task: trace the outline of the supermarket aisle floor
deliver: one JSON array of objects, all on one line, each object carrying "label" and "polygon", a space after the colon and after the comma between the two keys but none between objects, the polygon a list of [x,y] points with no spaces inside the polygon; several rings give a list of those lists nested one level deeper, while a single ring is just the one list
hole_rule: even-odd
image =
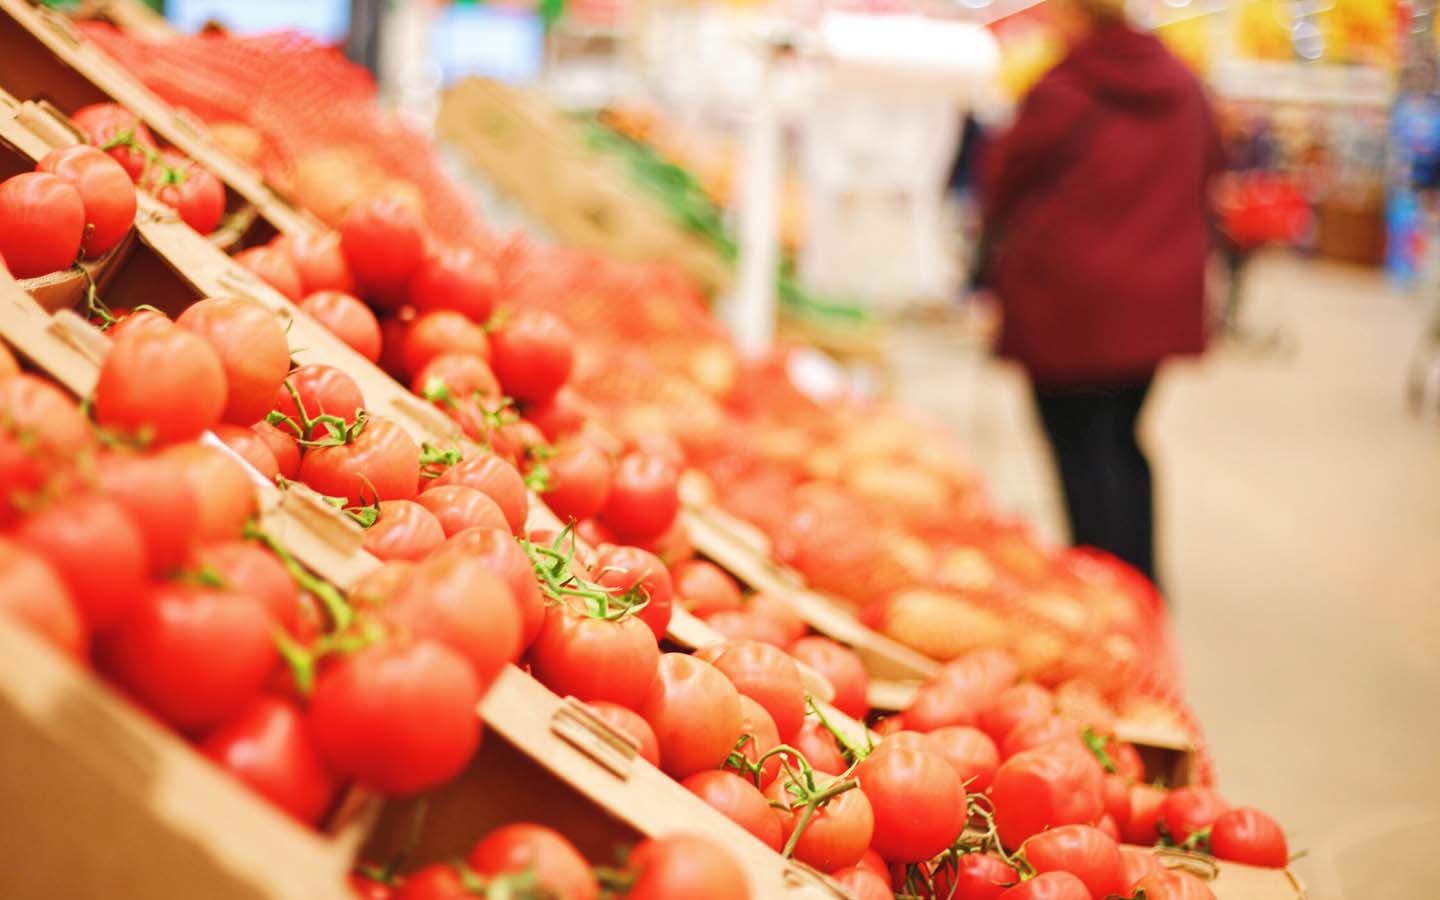
[{"label": "supermarket aisle floor", "polygon": [[[1278,328],[1295,342],[1289,360],[1223,347],[1201,363],[1169,369],[1147,408],[1144,429],[1159,481],[1162,566],[1175,607],[1192,699],[1213,744],[1222,789],[1233,799],[1272,810],[1289,826],[1292,848],[1310,851],[1296,866],[1315,900],[1386,900],[1433,895],[1440,880],[1440,859],[1428,849],[1440,824],[1440,417],[1412,419],[1402,405],[1401,384],[1419,335],[1422,310],[1369,272],[1277,256],[1260,259],[1246,276],[1246,305],[1254,323]],[[984,363],[937,340],[932,334],[903,339],[898,381],[901,397],[936,411],[961,433],[1003,505],[1031,516],[1050,534],[1061,533],[1055,490],[1021,377],[1006,367]]]}]

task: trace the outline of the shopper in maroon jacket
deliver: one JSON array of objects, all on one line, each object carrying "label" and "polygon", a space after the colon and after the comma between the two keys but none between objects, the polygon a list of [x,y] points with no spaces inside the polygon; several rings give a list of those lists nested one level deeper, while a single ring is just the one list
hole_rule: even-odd
[{"label": "shopper in maroon jacket", "polygon": [[1154,577],[1150,470],[1135,435],[1136,420],[1157,367],[1169,356],[1201,352],[1206,338],[1204,275],[1210,245],[1209,184],[1221,165],[1221,144],[1200,82],[1156,38],[1126,25],[1121,0],[1048,0],[1057,24],[1069,42],[1069,54],[1032,89],[1022,104],[1012,129],[989,150],[983,203],[987,244],[986,284],[998,295],[1004,312],[1001,351],[1022,363],[1031,375],[1040,414],[1057,457],[1074,541],[1110,551]]}]

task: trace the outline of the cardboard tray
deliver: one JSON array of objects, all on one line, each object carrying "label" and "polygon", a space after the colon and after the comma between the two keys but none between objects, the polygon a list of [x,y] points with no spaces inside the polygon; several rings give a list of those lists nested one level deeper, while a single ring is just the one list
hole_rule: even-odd
[{"label": "cardboard tray", "polygon": [[1305,900],[1307,894],[1303,884],[1289,868],[1263,868],[1221,860],[1195,853],[1159,848],[1151,848],[1129,845],[1132,849],[1152,851],[1165,866],[1186,870],[1205,881],[1218,900]]}]

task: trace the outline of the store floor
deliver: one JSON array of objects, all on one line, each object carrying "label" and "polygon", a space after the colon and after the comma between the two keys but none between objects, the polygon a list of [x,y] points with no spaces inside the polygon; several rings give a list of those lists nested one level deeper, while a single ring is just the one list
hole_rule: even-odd
[{"label": "store floor", "polygon": [[[1289,358],[1222,346],[1202,362],[1168,369],[1148,404],[1142,428],[1158,475],[1162,565],[1185,655],[1189,696],[1208,731],[1222,790],[1234,801],[1269,809],[1287,825],[1293,850],[1309,850],[1296,867],[1315,900],[1394,900],[1440,896],[1440,857],[1432,849],[1440,824],[1440,413],[1413,418],[1401,402],[1405,371],[1418,344],[1424,310],[1368,271],[1271,255],[1256,262],[1246,276],[1246,311],[1261,330],[1277,328],[1295,347]],[[1055,487],[1021,375],[1006,366],[985,362],[925,329],[899,336],[898,396],[940,415],[962,436],[1002,506],[1029,515],[1050,535],[1062,534]]]}]

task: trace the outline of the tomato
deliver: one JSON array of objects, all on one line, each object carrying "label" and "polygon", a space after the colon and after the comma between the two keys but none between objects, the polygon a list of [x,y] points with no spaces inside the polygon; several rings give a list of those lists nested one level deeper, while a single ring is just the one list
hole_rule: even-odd
[{"label": "tomato", "polygon": [[14,539],[47,561],[64,583],[89,629],[98,633],[113,627],[133,611],[145,584],[148,562],[142,533],[121,505],[105,497],[74,495],[44,507],[19,523],[13,534]]},{"label": "tomato", "polygon": [[990,793],[996,810],[995,817],[1000,838],[1007,847],[1017,847],[1027,838],[1047,828],[1093,821],[1103,813],[1102,770],[1088,753],[1061,744],[1020,753],[1001,764],[995,774]]},{"label": "tomato", "polygon": [[[605,700],[645,713],[639,708],[655,678],[660,655],[654,636],[644,622],[632,615],[610,620],[588,616],[561,605],[547,607],[543,626],[529,653],[534,676],[560,696],[572,695],[584,701]],[[664,762],[665,738],[655,729]],[[644,716],[654,729],[655,723],[649,716]],[[712,764],[718,766],[724,754]]]},{"label": "tomato", "polygon": [[1081,729],[1089,729],[1099,734],[1113,734],[1115,725],[1115,716],[1103,694],[1092,682],[1082,678],[1072,678],[1057,686],[1054,693],[1055,709],[1058,714],[1074,723]]},{"label": "tomato", "polygon": [[401,289],[422,264],[425,252],[425,229],[419,213],[404,201],[392,196],[377,196],[356,203],[349,209],[341,227],[341,247],[352,272],[363,285],[378,289],[385,294]]},{"label": "tomato", "polygon": [[427,256],[411,277],[408,294],[411,304],[422,313],[443,310],[456,312],[473,322],[483,324],[490,318],[499,288],[497,274],[493,265],[472,247],[462,245],[444,248]]},{"label": "tomato", "polygon": [[679,511],[678,472],[673,465],[657,457],[631,453],[621,458],[612,478],[610,494],[599,518],[606,526],[625,539],[645,539],[662,533],[670,527]]},{"label": "tomato", "polygon": [[592,701],[587,704],[593,713],[616,732],[633,740],[638,749],[639,756],[653,766],[659,767],[659,748],[654,732],[646,721],[637,713],[625,707],[606,701]]},{"label": "tomato", "polygon": [[284,330],[271,312],[253,301],[230,298],[206,298],[188,307],[176,320],[176,324],[201,336],[214,348],[224,366],[227,388],[227,398],[224,420],[237,425],[248,426],[263,418],[272,405],[276,392],[281,389],[290,368],[290,351]]},{"label": "tomato", "polygon": [[1138,897],[1143,890],[1146,900],[1215,900],[1215,894],[1204,882],[1192,875],[1177,869],[1163,869],[1145,876],[1134,884],[1130,890]]},{"label": "tomato", "polygon": [[479,456],[464,461],[450,468],[434,481],[434,485],[458,484],[474,488],[491,497],[500,507],[513,534],[519,534],[523,529],[528,512],[529,496],[524,480],[514,466],[495,456]]},{"label": "tomato", "polygon": [[741,735],[743,722],[739,694],[723,674],[710,664],[681,653],[666,653],[660,657],[656,670],[656,677],[637,710],[654,729],[660,749],[662,768],[674,778],[683,778],[696,772],[721,766]]},{"label": "tomato", "polygon": [[594,563],[597,571],[594,581],[618,597],[634,590],[646,604],[637,614],[651,630],[657,641],[663,639],[671,617],[673,602],[673,589],[669,572],[660,560],[646,551],[633,547],[611,545],[601,550]]},{"label": "tomato", "polygon": [[1048,690],[1036,684],[1027,682],[1015,685],[1002,691],[994,700],[980,711],[977,724],[998,744],[1002,745],[1009,732],[1025,721],[1050,715],[1053,710],[1053,697]]},{"label": "tomato", "polygon": [[161,156],[170,168],[168,173],[158,169],[152,169],[143,187],[161,202],[175,209],[182,220],[193,230],[202,235],[207,235],[215,231],[225,213],[225,189],[219,179],[199,164],[178,153],[163,150]]},{"label": "tomato", "polygon": [[[313,364],[300,367],[291,372],[275,393],[272,407],[296,423],[296,429],[289,429],[293,435],[301,426],[301,405],[306,416],[313,419],[322,415],[336,416],[351,424],[355,422],[358,411],[364,408],[364,399],[359,387],[349,375],[338,369],[326,365]],[[312,429],[300,437],[310,438],[317,429]],[[322,427],[319,434],[326,433]],[[299,405],[295,402],[298,395]]]},{"label": "tomato", "polygon": [[806,713],[806,693],[799,672],[791,658],[783,651],[770,645],[757,642],[738,642],[723,649],[714,661],[714,666],[727,677],[739,692],[757,701],[770,713],[782,742],[788,742],[798,731],[804,721]]},{"label": "tomato", "polygon": [[1284,868],[1289,862],[1288,845],[1283,831],[1275,820],[1260,810],[1252,808],[1237,808],[1226,811],[1216,818],[1211,827],[1210,844],[1213,854],[1219,858],[1261,867]]},{"label": "tomato", "polygon": [[316,229],[277,238],[271,245],[281,248],[289,257],[299,277],[303,295],[312,295],[318,292],[340,292],[351,296],[358,290],[354,277],[342,251],[340,234],[328,230]]},{"label": "tomato", "polygon": [[931,683],[943,683],[955,690],[973,697],[979,706],[986,705],[1004,690],[1014,684],[1019,672],[1018,665],[1012,655],[1001,649],[986,649],[972,652],[945,665],[933,679]]},{"label": "tomato", "polygon": [[889,866],[878,853],[871,848],[867,848],[860,860],[854,867],[867,870],[888,881],[890,873]]},{"label": "tomato", "polygon": [[750,595],[745,601],[745,608],[754,615],[771,620],[782,630],[786,637],[786,647],[808,633],[809,627],[801,616],[797,613],[789,600],[781,595],[761,592]]},{"label": "tomato", "polygon": [[955,900],[996,900],[1011,886],[1018,882],[1018,875],[1010,865],[998,857],[988,853],[967,853],[956,858],[953,868],[941,865],[934,870],[935,897]]},{"label": "tomato", "polygon": [[[876,833],[876,823],[870,802],[863,790],[856,788],[841,793],[817,808],[809,823],[796,842],[793,854],[794,858],[823,871],[831,871],[856,865],[864,855]],[[783,806],[777,810],[786,842],[790,839],[804,810],[803,806],[792,806],[797,800],[789,791],[787,777],[781,776],[765,792],[769,799]],[[823,789],[830,780],[817,774],[817,785]]]},{"label": "tomato", "polygon": [[295,818],[308,825],[316,825],[329,808],[338,786],[306,731],[302,712],[290,701],[272,697],[262,697],[210,734],[200,746],[201,751],[218,765]]},{"label": "tomato", "polygon": [[1119,850],[1121,857],[1124,884],[1127,886],[1123,894],[1131,894],[1131,888],[1140,880],[1147,875],[1160,871],[1164,868],[1152,851],[1148,849],[1125,846],[1121,846]]},{"label": "tomato", "polygon": [[523,408],[526,419],[536,425],[550,442],[578,434],[589,415],[585,403],[571,387],[564,386],[543,401],[525,404]]},{"label": "tomato", "polygon": [[1028,839],[1022,848],[1027,860],[1038,872],[1067,871],[1077,876],[1084,882],[1092,897],[1105,897],[1111,894],[1123,894],[1128,886],[1124,879],[1124,870],[1117,843],[1098,829],[1087,825],[1074,824],[1062,826],[1045,831]]},{"label": "tomato", "polygon": [[677,565],[672,573],[674,584],[683,606],[693,614],[704,619],[719,611],[738,611],[743,609],[743,601],[739,586],[729,574],[714,564],[703,560],[692,560]]},{"label": "tomato", "polygon": [[341,658],[321,672],[309,702],[307,722],[322,753],[336,770],[370,789],[400,795],[417,793],[447,782],[464,769],[480,743],[480,721],[475,709],[482,696],[472,665],[461,654],[433,640],[390,641]]},{"label": "tomato", "polygon": [[1109,813],[1105,813],[1095,822],[1095,827],[1112,840],[1118,843],[1121,839],[1120,829],[1115,819]]},{"label": "tomato", "polygon": [[203,570],[208,569],[220,577],[227,591],[259,601],[270,613],[276,623],[293,635],[299,635],[302,617],[300,591],[293,577],[280,560],[258,544],[247,541],[230,541],[202,546],[195,554],[193,564]]},{"label": "tomato", "polygon": [[139,702],[174,727],[186,731],[200,731],[231,719],[257,698],[279,659],[272,636],[276,623],[266,606],[234,593],[180,583],[156,583],[137,599],[133,611],[115,628],[102,650],[106,669]]},{"label": "tomato", "polygon": [[128,174],[122,166],[103,152],[85,144],[53,149],[38,163],[37,170],[59,176],[75,187],[82,201],[84,213],[84,237],[81,245],[87,256],[94,257],[101,255],[119,243],[134,223],[137,206],[135,189]]},{"label": "tomato", "polygon": [[786,635],[784,629],[773,620],[750,612],[732,611],[722,611],[713,614],[705,620],[711,629],[730,641],[754,641],[771,645],[781,649],[785,646]]},{"label": "tomato", "polygon": [[1171,790],[1161,805],[1157,828],[1163,828],[1174,842],[1183,843],[1193,833],[1207,828],[1223,813],[1230,808],[1219,794],[1212,789],[1200,786],[1187,786]]},{"label": "tomato", "polygon": [[1065,872],[1047,872],[1009,888],[999,894],[999,900],[1091,900],[1091,896],[1083,881],[1071,873]]},{"label": "tomato", "polygon": [[612,466],[608,457],[589,441],[575,440],[560,444],[543,464],[548,475],[543,493],[546,504],[564,521],[584,519],[595,515],[604,507],[609,494]]},{"label": "tomato", "polygon": [[431,513],[442,528],[444,536],[448,538],[465,529],[479,527],[496,528],[508,532],[509,525],[498,505],[487,495],[476,489],[462,485],[452,484],[427,488],[416,496],[415,501]]},{"label": "tomato", "polygon": [[267,422],[261,421],[251,426],[252,431],[270,449],[276,460],[278,473],[284,478],[292,480],[298,478],[301,455],[299,446],[293,434],[282,430]]},{"label": "tomato", "polygon": [[983,731],[967,726],[952,726],[931,731],[926,737],[926,747],[946,760],[965,784],[967,791],[980,794],[989,788],[1000,762],[999,754],[993,742]]},{"label": "tomato", "polygon": [[698,772],[682,780],[681,784],[709,805],[742,827],[777,853],[784,847],[780,820],[764,795],[753,783],[732,772],[711,770]]},{"label": "tomato", "polygon": [[953,843],[963,829],[968,818],[965,791],[958,776],[945,759],[927,750],[900,748],[871,755],[857,767],[855,774],[872,806],[875,819],[874,848],[887,860],[898,862],[919,862],[933,857]]},{"label": "tomato", "polygon": [[1112,820],[1118,829],[1123,829],[1131,817],[1130,784],[1123,776],[1108,772],[1104,777],[1102,790],[1105,812]]},{"label": "tomato", "polygon": [[114,320],[106,333],[112,342],[119,339],[121,335],[131,331],[162,330],[174,323],[163,313],[154,310],[143,309],[134,311],[114,307],[111,311]]},{"label": "tomato", "polygon": [[226,373],[219,355],[204,339],[185,329],[171,326],[140,331],[128,331],[120,335],[101,364],[93,401],[96,420],[103,426],[119,429],[166,444],[190,440],[217,424],[227,408]]},{"label": "tomato", "polygon": [[1167,790],[1142,783],[1136,783],[1129,787],[1130,815],[1127,821],[1121,824],[1122,832],[1125,841],[1132,844],[1151,845],[1158,841],[1157,825],[1162,805],[1168,794]]},{"label": "tomato", "polygon": [[[741,711],[741,734],[749,737],[740,752],[743,757],[753,766],[763,756],[780,745],[781,741],[773,719],[763,706],[751,698],[741,694],[739,698]],[[761,788],[768,787],[779,774],[782,760],[777,756],[769,759],[762,765],[759,782]]]},{"label": "tomato", "polygon": [[109,453],[98,456],[96,468],[97,484],[102,493],[121,506],[138,528],[146,549],[146,556],[153,574],[161,574],[179,567],[189,556],[200,517],[200,504],[180,465],[164,458],[117,453]]},{"label": "tomato", "polygon": [[380,356],[382,344],[381,330],[378,320],[368,306],[350,294],[332,290],[322,290],[306,295],[299,304],[300,310],[318,322],[347,345],[371,362],[376,362]]},{"label": "tomato", "polygon": [[491,336],[494,369],[507,393],[522,401],[533,403],[543,402],[555,394],[568,380],[574,361],[573,348],[579,338],[565,320],[547,311],[523,308],[505,318]]},{"label": "tomato", "polygon": [[248,520],[257,510],[255,487],[243,466],[221,451],[202,445],[185,444],[167,449],[163,457],[179,467],[199,504],[199,522],[194,535],[195,539],[204,542],[229,540],[240,536]]},{"label": "tomato", "polygon": [[815,770],[833,775],[838,775],[846,771],[847,765],[843,756],[833,735],[817,722],[807,720],[793,739],[791,743],[809,762]]},{"label": "tomato", "polygon": [[448,553],[420,563],[382,611],[383,618],[412,636],[431,639],[444,644],[464,656],[474,669],[482,694],[507,664],[516,660],[521,652],[521,619],[512,595],[504,580],[481,559]]},{"label": "tomato", "polygon": [[226,423],[222,423],[213,427],[212,432],[227,448],[238,456],[267,481],[273,483],[279,474],[279,463],[269,445],[252,429]]},{"label": "tomato", "polygon": [[0,537],[0,614],[18,622],[62,652],[82,661],[87,657],[89,641],[88,632],[64,583],[53,567],[42,557],[10,540]]},{"label": "tomato", "polygon": [[467,355],[486,360],[490,358],[490,343],[483,329],[458,312],[441,310],[424,314],[415,319],[407,331],[402,348],[402,362],[406,372],[417,373],[436,357],[450,354]]},{"label": "tomato", "polygon": [[70,397],[48,382],[27,374],[18,374],[0,380],[0,525],[4,524],[14,511],[10,506],[21,495],[38,491],[52,472],[69,464],[76,456],[90,448],[94,442],[90,424]]},{"label": "tomato", "polygon": [[852,866],[831,873],[831,877],[855,900],[894,900],[894,896],[886,879],[867,869]]},{"label": "tomato", "polygon": [[1058,743],[1074,742],[1082,746],[1075,722],[1055,715],[1029,719],[1010,730],[1001,745],[1001,757],[1007,759],[1019,752]]},{"label": "tomato", "polygon": [[294,303],[299,303],[304,296],[300,275],[291,258],[283,249],[272,246],[254,246],[235,253],[233,259],[259,278],[263,282]]},{"label": "tomato", "polygon": [[[348,886],[358,900],[396,900],[398,887],[381,881],[377,881],[359,872],[352,872],[347,879]],[[398,878],[395,883],[400,884]]]},{"label": "tomato", "polygon": [[[461,410],[475,410],[474,418],[477,428],[489,429],[479,413],[495,404],[502,396],[500,385],[489,365],[482,356],[468,353],[443,353],[432,358],[416,373],[411,381],[412,392],[433,399],[437,406],[463,422],[459,414]],[[480,406],[466,405],[466,401],[479,401]]]},{"label": "tomato", "polygon": [[[88,105],[71,113],[70,119],[87,137],[91,144],[100,147],[121,136],[128,131],[137,143],[145,147],[155,148],[156,143],[148,127],[126,108],[114,103],[105,102]],[[140,150],[127,146],[117,146],[106,152],[122,166],[131,180],[139,182],[147,167],[147,158]]]},{"label": "tomato", "polygon": [[16,278],[32,278],[69,267],[78,256],[86,225],[85,211],[81,195],[72,183],[56,175],[42,172],[18,174],[0,183],[0,253]]},{"label": "tomato", "polygon": [[472,900],[476,895],[466,887],[465,881],[456,867],[448,863],[433,863],[411,874],[395,896],[395,900]]},{"label": "tomato", "polygon": [[300,477],[305,484],[324,495],[343,497],[352,505],[365,505],[374,501],[410,499],[417,493],[420,475],[419,448],[405,430],[391,420],[372,416],[352,442],[342,445],[311,448],[302,459]]},{"label": "tomato", "polygon": [[533,889],[554,900],[595,900],[599,895],[599,886],[591,867],[570,842],[553,829],[530,823],[515,823],[496,829],[475,845],[468,855],[467,862],[474,871],[485,878],[526,873],[534,877]]},{"label": "tomato", "polygon": [[916,692],[911,702],[901,714],[905,727],[926,732],[948,727],[974,725],[977,720],[976,702],[973,697],[942,682],[933,682],[921,686]]},{"label": "tomato", "polygon": [[529,647],[538,637],[547,617],[547,604],[536,579],[534,569],[526,553],[505,528],[475,527],[458,532],[436,551],[435,555],[454,553],[470,556],[484,561],[490,570],[504,579],[516,603],[522,621],[522,647]]},{"label": "tomato", "polygon": [[1105,749],[1117,769],[1117,773],[1129,781],[1145,781],[1145,766],[1138,750],[1132,744],[1119,741],[1112,737],[1107,740]]},{"label": "tomato", "polygon": [[703,837],[679,834],[672,834],[657,838],[647,839],[635,847],[628,860],[628,869],[634,880],[626,896],[627,900],[675,900],[682,897],[686,900],[749,900],[752,896],[746,872],[724,848]]},{"label": "tomato", "polygon": [[443,543],[446,536],[440,523],[425,506],[410,500],[389,500],[380,502],[378,519],[365,531],[364,550],[382,561],[399,559],[415,561],[422,559]]}]

